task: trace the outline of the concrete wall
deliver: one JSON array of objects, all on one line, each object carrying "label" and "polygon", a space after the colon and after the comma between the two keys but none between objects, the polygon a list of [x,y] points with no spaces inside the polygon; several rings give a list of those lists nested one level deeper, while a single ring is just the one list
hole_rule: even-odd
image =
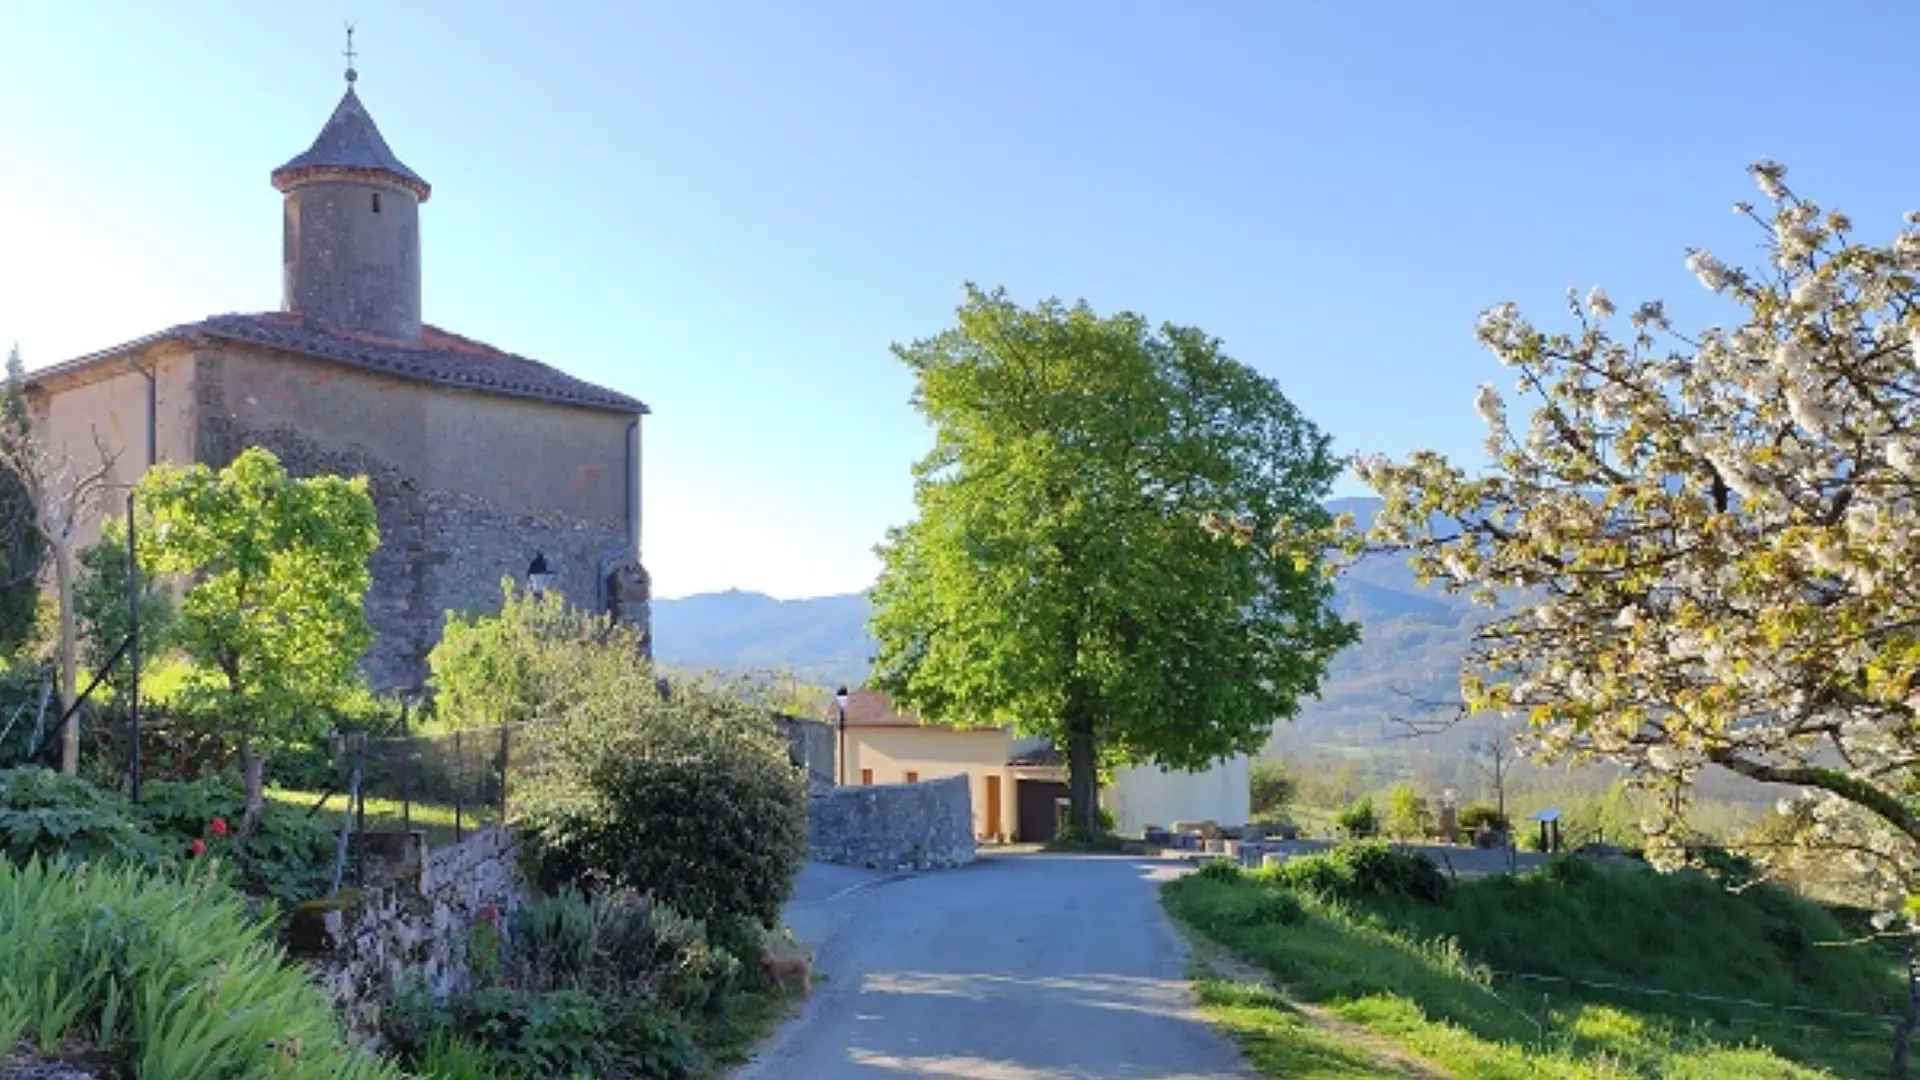
[{"label": "concrete wall", "polygon": [[970,824],[973,819],[969,785],[963,776],[951,776],[921,783],[842,787],[810,797],[808,857],[825,862],[887,870],[922,870],[962,865],[976,858],[975,840]]},{"label": "concrete wall", "polygon": [[1120,768],[1115,772],[1113,783],[1103,790],[1102,804],[1114,814],[1116,828],[1122,833],[1137,834],[1148,824],[1166,827],[1176,820],[1212,820],[1224,826],[1245,825],[1250,819],[1250,758],[1241,755],[1196,773],[1164,770],[1151,765]]},{"label": "concrete wall", "polygon": [[413,194],[398,186],[370,181],[337,179],[308,181],[286,195],[284,205],[283,270],[283,309],[302,313],[325,326],[417,342],[421,333],[421,253],[418,204]]},{"label": "concrete wall", "polygon": [[370,682],[380,690],[423,685],[425,655],[438,639],[447,611],[497,611],[503,577],[521,582],[535,553],[545,553],[560,591],[577,606],[598,607],[601,560],[630,551],[626,531],[626,432],[629,416],[441,388],[250,346],[223,344],[200,351],[195,382],[199,460],[222,467],[247,446],[265,446],[295,474],[367,475],[378,512],[381,544],[371,564],[375,581],[366,608],[377,638],[364,663]]},{"label": "concrete wall", "polygon": [[[1005,729],[958,730],[933,726],[903,727],[850,727],[846,730],[848,765],[844,781],[849,787],[862,784],[862,769],[871,769],[873,784],[904,784],[911,772],[921,781],[965,775],[969,786],[974,835],[984,839],[1010,838],[1018,820],[1015,785],[1008,764],[1013,739]],[[999,822],[989,822],[988,777],[998,778],[1000,793]]]}]

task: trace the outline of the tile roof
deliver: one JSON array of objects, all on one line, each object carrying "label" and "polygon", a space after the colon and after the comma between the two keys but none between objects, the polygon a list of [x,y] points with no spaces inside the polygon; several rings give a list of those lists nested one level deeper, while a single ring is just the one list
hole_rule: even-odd
[{"label": "tile roof", "polygon": [[485,393],[520,397],[624,413],[649,413],[648,407],[636,398],[583,381],[542,363],[427,325],[418,344],[362,333],[346,333],[321,327],[292,312],[220,315],[165,330],[131,342],[30,373],[30,381],[37,382],[165,340],[224,340],[252,344],[339,363],[405,379]]},{"label": "tile roof", "polygon": [[272,175],[274,186],[283,192],[304,180],[325,172],[337,172],[381,174],[409,189],[422,203],[429,198],[431,187],[425,180],[401,162],[388,146],[351,84],[309,149],[276,169]]},{"label": "tile roof", "polygon": [[[915,712],[898,710],[887,694],[873,689],[863,687],[850,691],[846,711],[846,726],[850,728],[915,727],[954,731],[997,730],[1001,725],[948,724],[923,721]],[[828,722],[836,722],[837,716],[830,704]]]},{"label": "tile roof", "polygon": [[1037,768],[1058,767],[1065,765],[1065,756],[1056,748],[1049,746],[1013,756],[1008,763],[1012,766]]},{"label": "tile roof", "polygon": [[922,727],[922,722],[915,713],[897,711],[888,695],[876,690],[863,687],[851,691],[845,710],[845,721],[847,727]]}]

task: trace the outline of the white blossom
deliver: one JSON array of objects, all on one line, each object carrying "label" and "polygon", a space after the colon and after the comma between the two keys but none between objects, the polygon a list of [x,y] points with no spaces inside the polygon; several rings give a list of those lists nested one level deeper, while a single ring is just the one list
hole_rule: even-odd
[{"label": "white blossom", "polygon": [[1704,250],[1696,250],[1690,254],[1687,260],[1687,267],[1700,281],[1703,286],[1713,292],[1721,292],[1730,284],[1731,280],[1728,270],[1719,260]]},{"label": "white blossom", "polygon": [[1749,171],[1764,194],[1769,198],[1777,201],[1786,198],[1787,192],[1784,182],[1786,172],[1785,167],[1768,159],[1762,158],[1749,166]]},{"label": "white blossom", "polygon": [[1505,420],[1504,404],[1498,389],[1489,383],[1481,386],[1476,394],[1475,407],[1482,420],[1490,427],[1501,427]]},{"label": "white blossom", "polygon": [[[1817,753],[1838,778],[1779,804],[1792,842],[1769,853],[1770,870],[1838,875],[1855,902],[1881,905],[1891,927],[1906,896],[1920,894],[1920,836],[1855,794],[1861,785],[1905,799],[1920,727],[1920,690],[1885,676],[1905,662],[1885,628],[1920,624],[1920,404],[1920,315],[1908,314],[1920,269],[1920,212],[1870,245],[1854,238],[1843,215],[1798,198],[1787,188],[1785,168],[1763,160],[1751,171],[1773,204],[1756,223],[1768,250],[1742,268],[1690,249],[1686,264],[1695,277],[1743,311],[1733,322],[1692,334],[1672,328],[1658,300],[1633,309],[1631,333],[1602,322],[1617,312],[1601,288],[1590,289],[1570,331],[1529,324],[1511,303],[1483,314],[1478,336],[1503,364],[1528,363],[1520,393],[1543,398],[1519,453],[1504,445],[1488,470],[1467,470],[1425,451],[1401,466],[1357,469],[1390,496],[1372,536],[1431,539],[1451,507],[1480,505],[1500,529],[1451,556],[1430,549],[1419,565],[1490,606],[1494,590],[1520,589],[1539,602],[1494,610],[1461,675],[1506,682],[1518,713],[1548,706],[1527,747],[1543,764],[1592,755],[1627,767],[1639,784],[1678,796],[1646,803],[1649,860],[1669,868],[1681,858],[1687,788],[1703,763],[1729,753],[1762,766],[1799,767]],[[1486,386],[1474,406],[1507,439],[1507,403]]]},{"label": "white blossom", "polygon": [[1814,308],[1825,306],[1837,298],[1837,291],[1829,280],[1822,276],[1811,275],[1798,281],[1790,292],[1790,302],[1799,307]]}]

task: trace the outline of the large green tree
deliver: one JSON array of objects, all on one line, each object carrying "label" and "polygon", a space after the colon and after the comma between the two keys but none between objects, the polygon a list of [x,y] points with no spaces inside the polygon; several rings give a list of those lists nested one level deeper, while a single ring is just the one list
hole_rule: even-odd
[{"label": "large green tree", "polygon": [[364,477],[291,478],[271,451],[251,447],[218,472],[202,464],[155,466],[140,483],[136,500],[142,522],[135,549],[145,572],[180,576],[188,585],[173,628],[173,640],[201,669],[191,691],[229,730],[242,760],[249,828],[263,808],[264,755],[276,744],[300,739],[359,687],[357,663],[372,639],[363,604],[371,579],[367,561],[379,544],[375,512]]},{"label": "large green tree", "polygon": [[[0,659],[14,652],[32,635],[36,616],[39,575],[44,562],[45,544],[35,524],[35,511],[26,482],[4,456],[0,454]],[[25,441],[30,421],[26,405],[24,365],[17,345],[8,354],[4,386],[0,386],[0,441]]]},{"label": "large green tree", "polygon": [[[1329,526],[1320,502],[1339,470],[1326,436],[1297,411],[1274,381],[1224,354],[1218,341],[1197,330],[1050,300],[1029,309],[970,285],[953,329],[893,350],[916,376],[914,403],[936,430],[935,446],[915,468],[918,518],[890,532],[881,549],[885,565],[874,592],[875,684],[929,720],[1013,725],[1024,734],[1049,736],[1068,751],[1072,822],[1089,835],[1097,830],[1098,769],[1103,765],[1151,762],[1188,770],[1265,745],[1274,724],[1293,715],[1336,651],[1358,636],[1326,607],[1332,589],[1315,547],[1287,541]],[[1278,545],[1237,544],[1205,523],[1222,514],[1282,539]]]}]

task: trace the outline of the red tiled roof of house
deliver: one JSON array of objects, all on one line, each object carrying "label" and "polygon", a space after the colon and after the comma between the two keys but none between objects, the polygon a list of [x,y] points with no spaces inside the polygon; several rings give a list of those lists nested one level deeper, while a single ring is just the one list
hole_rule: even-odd
[{"label": "red tiled roof of house", "polygon": [[[898,710],[888,695],[877,690],[862,687],[850,691],[846,711],[846,726],[875,728],[884,727],[924,727],[949,730],[989,730],[999,725],[973,725],[924,722],[915,712]],[[838,715],[830,704],[828,719],[830,723],[837,721]]]}]

